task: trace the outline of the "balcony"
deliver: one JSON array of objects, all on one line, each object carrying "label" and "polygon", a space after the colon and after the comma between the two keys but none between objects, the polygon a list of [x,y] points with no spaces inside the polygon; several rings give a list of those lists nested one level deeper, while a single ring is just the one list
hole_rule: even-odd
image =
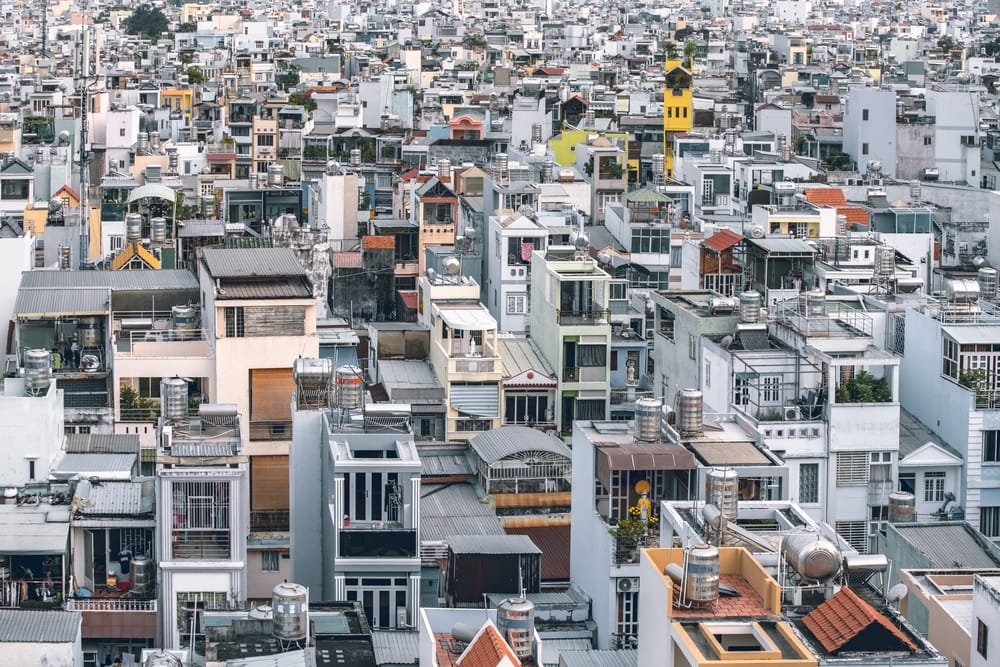
[{"label": "balcony", "polygon": [[211,356],[211,347],[205,329],[171,329],[169,330],[147,330],[120,332],[115,343],[116,356],[126,358],[173,358],[178,357],[189,358],[193,357],[206,358]]},{"label": "balcony", "polygon": [[228,530],[174,530],[171,560],[199,560],[218,561],[230,559],[230,543]]},{"label": "balcony", "polygon": [[263,510],[263,511],[250,511],[250,528],[251,532],[286,532],[290,530],[290,514],[289,510]]},{"label": "balcony", "polygon": [[397,524],[365,523],[352,523],[339,533],[339,558],[416,558],[418,554],[416,531],[404,529]]},{"label": "balcony", "polygon": [[610,311],[606,309],[590,309],[586,310],[572,309],[562,309],[557,312],[557,324],[565,326],[576,325],[605,325],[609,324],[609,319]]},{"label": "balcony", "polygon": [[63,593],[62,584],[57,581],[49,580],[31,579],[29,580],[19,580],[15,582],[7,582],[7,585],[0,586],[0,608],[13,608],[47,610],[56,610],[62,608]]},{"label": "balcony", "polygon": [[497,419],[489,418],[471,418],[462,417],[458,418],[448,418],[448,428],[449,432],[461,435],[474,435],[480,432],[491,430],[494,426]]},{"label": "balcony", "polygon": [[210,161],[222,161],[231,160],[235,158],[236,151],[234,143],[228,144],[217,144],[206,146],[205,150],[206,158]]},{"label": "balcony", "polygon": [[150,612],[155,613],[157,609],[157,603],[156,599],[107,598],[105,599],[71,599],[66,601],[65,610],[69,611],[90,612]]},{"label": "balcony", "polygon": [[492,358],[487,358],[478,357],[474,358],[454,359],[449,360],[449,373],[471,373],[475,374],[482,373],[492,373],[496,372],[496,360]]}]

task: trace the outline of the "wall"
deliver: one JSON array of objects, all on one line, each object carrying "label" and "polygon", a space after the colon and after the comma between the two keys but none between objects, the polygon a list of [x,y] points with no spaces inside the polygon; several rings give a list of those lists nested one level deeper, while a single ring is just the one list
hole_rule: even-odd
[{"label": "wall", "polygon": [[0,667],[23,667],[27,665],[43,665],[47,667],[83,667],[82,647],[79,638],[76,643],[36,643],[6,642],[0,643]]},{"label": "wall", "polygon": [[262,566],[263,552],[271,549],[248,551],[247,558],[247,599],[265,599],[270,604],[273,588],[284,581],[296,581],[291,575],[291,558],[283,557],[288,555],[287,549],[279,549],[283,552],[278,559],[279,570],[273,571],[263,571]]},{"label": "wall", "polygon": [[322,500],[322,468],[319,464],[321,457],[323,420],[321,412],[293,410],[293,439],[290,451],[289,471],[290,499],[291,580],[308,587],[314,591],[322,591],[322,568],[326,559],[318,558],[316,554],[322,554],[322,529],[321,520],[317,520],[317,513],[324,504]]},{"label": "wall", "polygon": [[[22,271],[32,270],[34,260],[33,249],[35,240],[33,235],[29,232],[20,237],[0,239],[0,284],[7,287],[0,292],[0,351],[6,351],[8,339],[8,328],[7,323],[12,319],[17,293],[15,286],[19,285]],[[74,254],[79,255],[78,248]]]},{"label": "wall", "polygon": [[[655,564],[647,551],[643,550],[640,557],[639,620],[638,665],[661,665],[663,657],[672,654],[673,628],[669,625],[670,591],[659,568]],[[666,633],[664,628],[670,628]]]},{"label": "wall", "polygon": [[17,378],[4,379],[4,389],[0,399],[0,440],[4,445],[0,450],[0,487],[12,487],[23,486],[29,479],[28,459],[35,459],[35,480],[45,480],[52,464],[61,451],[64,438],[63,392],[53,381],[46,396],[33,397],[24,395],[24,380]]},{"label": "wall", "polygon": [[[995,665],[1000,657],[1000,595],[997,591],[997,577],[991,577],[993,583],[992,587],[984,585],[984,581],[978,574],[975,578],[973,604],[971,661],[969,667],[991,667]],[[988,638],[986,656],[982,656],[977,650],[976,646],[978,623],[979,619],[988,627]]]},{"label": "wall", "polygon": [[[895,116],[896,94],[892,91],[870,88],[853,88],[846,101],[843,125],[844,151],[852,157],[860,170],[864,170],[868,160],[879,160],[883,166],[883,172],[888,176],[895,176],[896,171]],[[869,149],[868,155],[862,154],[862,146],[866,142]],[[863,109],[868,109],[868,120],[863,120]]]}]

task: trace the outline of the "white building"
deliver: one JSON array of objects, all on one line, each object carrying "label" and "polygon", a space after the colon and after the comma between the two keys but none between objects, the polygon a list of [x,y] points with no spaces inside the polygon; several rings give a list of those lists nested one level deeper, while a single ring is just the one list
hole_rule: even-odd
[{"label": "white building", "polygon": [[1000,655],[1000,576],[992,575],[976,575],[974,580],[972,614],[973,627],[971,628],[972,638],[971,662],[969,667],[992,667]]},{"label": "white building", "polygon": [[843,126],[843,149],[854,161],[858,169],[864,170],[868,162],[873,160],[881,162],[885,174],[891,177],[896,174],[896,92],[879,88],[857,87],[850,90],[845,103]]},{"label": "white building", "polygon": [[486,284],[498,292],[496,299],[486,299],[490,312],[496,319],[499,330],[506,333],[527,334],[529,327],[531,268],[531,253],[536,250],[545,251],[549,231],[534,219],[519,212],[502,211],[497,215],[490,215],[487,234],[488,280]]}]

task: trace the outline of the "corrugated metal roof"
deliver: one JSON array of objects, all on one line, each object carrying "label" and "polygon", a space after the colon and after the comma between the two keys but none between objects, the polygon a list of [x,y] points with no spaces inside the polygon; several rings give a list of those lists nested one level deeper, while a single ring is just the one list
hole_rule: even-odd
[{"label": "corrugated metal roof", "polygon": [[142,484],[138,482],[108,482],[97,485],[92,485],[87,500],[77,499],[77,507],[80,514],[91,516],[133,516],[142,514]]},{"label": "corrugated metal roof", "polygon": [[87,477],[95,476],[101,479],[110,479],[130,475],[137,462],[137,453],[123,454],[77,453],[64,453],[52,468],[52,475],[59,478],[63,478],[77,474]]},{"label": "corrugated metal roof", "polygon": [[418,663],[419,643],[419,633],[408,631],[375,631],[371,634],[375,653],[378,664],[409,665]]},{"label": "corrugated metal roof", "polygon": [[499,394],[497,385],[452,385],[450,390],[449,401],[452,407],[461,413],[467,415],[483,417],[494,417],[498,416]]},{"label": "corrugated metal roof", "polygon": [[139,449],[139,436],[135,434],[67,434],[64,450],[68,453],[91,453],[116,454],[137,453]]},{"label": "corrugated metal roof", "polygon": [[467,330],[486,330],[491,331],[497,328],[497,322],[484,306],[465,308],[441,308],[439,314],[448,326],[454,329]]},{"label": "corrugated metal roof", "polygon": [[188,270],[179,269],[175,270],[140,271],[33,271],[23,272],[20,286],[22,290],[26,288],[106,288],[115,291],[154,291],[198,289],[199,285],[196,276]]},{"label": "corrugated metal roof", "polygon": [[816,249],[801,239],[789,238],[765,238],[763,239],[751,239],[751,243],[763,249],[768,253],[783,254],[811,255],[816,253]]},{"label": "corrugated metal roof", "polygon": [[422,473],[423,477],[434,476],[466,475],[471,473],[467,459],[463,456],[459,455],[450,455],[446,454],[434,455],[421,454],[420,458],[422,467]]},{"label": "corrugated metal roof", "polygon": [[980,534],[971,526],[963,522],[939,522],[926,524],[916,523],[912,524],[900,523],[893,524],[893,529],[897,530],[902,537],[931,561],[930,567],[967,568],[992,568],[1000,566],[1000,549],[988,543],[986,538]]},{"label": "corrugated metal roof", "polygon": [[527,338],[500,338],[498,344],[503,370],[504,377],[509,378],[530,370],[554,376],[554,372],[551,366],[540,353],[533,341]]},{"label": "corrugated metal roof", "polygon": [[638,667],[638,650],[590,650],[588,651],[562,651],[560,655],[561,665],[565,667]]},{"label": "corrugated metal roof", "polygon": [[539,430],[521,426],[504,426],[477,434],[470,440],[470,444],[478,456],[488,464],[525,451],[542,451],[558,454],[570,460],[571,453],[568,447],[561,441]]},{"label": "corrugated metal roof", "polygon": [[992,325],[949,325],[942,328],[945,333],[960,344],[983,344],[1000,342],[1000,326]]},{"label": "corrugated metal roof", "polygon": [[46,521],[49,518],[58,519],[57,513],[60,508],[43,505],[32,507],[13,505],[0,505],[0,553],[16,555],[53,555],[66,553],[70,526],[68,512],[64,512],[65,520]]},{"label": "corrugated metal roof", "polygon": [[[443,389],[433,371],[432,367],[428,362],[421,360],[383,360],[378,363],[380,377],[388,392],[394,389]],[[441,393],[438,398],[444,397]]]},{"label": "corrugated metal roof", "polygon": [[223,289],[219,291],[216,298],[220,300],[310,298],[312,294],[309,283],[304,277],[293,277],[287,278],[277,277],[266,280],[255,280],[239,281],[227,280],[223,285]]},{"label": "corrugated metal roof", "polygon": [[478,554],[491,555],[514,554],[542,554],[541,550],[535,545],[529,537],[521,535],[466,535],[450,535],[446,539],[452,552],[459,554]]},{"label": "corrugated metal roof", "polygon": [[173,456],[182,457],[225,457],[234,456],[238,454],[239,443],[234,441],[228,441],[219,443],[207,442],[180,443],[174,442],[170,452]]},{"label": "corrugated metal roof", "polygon": [[275,247],[269,248],[220,249],[211,248],[203,250],[203,260],[213,278],[230,278],[280,276],[305,276],[305,271],[299,263],[294,252],[289,248]]},{"label": "corrugated metal roof", "polygon": [[544,646],[544,667],[552,666],[554,667],[560,665],[560,654],[564,651],[588,651],[593,648],[591,640],[584,638],[552,638],[543,636]]},{"label": "corrugated metal roof", "polygon": [[82,616],[81,612],[22,610],[0,610],[0,643],[74,643],[81,634]]},{"label": "corrugated metal roof", "polygon": [[515,535],[521,535],[529,537],[542,550],[541,565],[541,579],[551,581],[570,581],[570,525],[553,525],[536,527],[509,527],[505,529],[508,534]]},{"label": "corrugated metal roof", "polygon": [[448,543],[450,538],[456,535],[502,535],[506,534],[497,516],[465,516],[463,517],[441,517],[427,518],[421,517],[420,528],[421,542],[439,542]]},{"label": "corrugated metal roof", "polygon": [[13,313],[20,317],[54,317],[62,315],[102,315],[110,312],[110,291],[106,288],[36,288],[26,289],[22,287],[18,290]]},{"label": "corrugated metal roof", "polygon": [[424,519],[439,517],[483,516],[495,518],[495,513],[489,503],[481,501],[474,487],[469,484],[453,484],[449,485],[423,485],[421,491],[420,511],[422,524]]}]

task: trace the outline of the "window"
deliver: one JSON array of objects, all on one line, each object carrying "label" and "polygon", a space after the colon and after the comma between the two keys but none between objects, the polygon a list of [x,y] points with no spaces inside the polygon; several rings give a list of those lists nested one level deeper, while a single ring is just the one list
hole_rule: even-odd
[{"label": "window", "polygon": [[277,572],[279,568],[280,552],[276,551],[263,551],[261,554],[261,572]]},{"label": "window", "polygon": [[665,253],[670,251],[670,237],[668,229],[644,227],[632,230],[631,245],[631,251],[635,253]]},{"label": "window", "polygon": [[899,483],[898,487],[900,491],[916,495],[915,494],[916,484],[916,474],[912,472],[899,472]]},{"label": "window", "polygon": [[694,334],[689,334],[689,357],[692,361],[697,359],[697,347],[698,339]]},{"label": "window", "polygon": [[659,334],[668,340],[673,341],[674,339],[674,327],[675,317],[673,312],[663,308],[659,308]]},{"label": "window", "polygon": [[836,471],[836,482],[838,486],[865,485],[868,481],[868,457],[866,452],[842,452],[837,454]]},{"label": "window", "polygon": [[862,143],[862,154],[864,155],[868,155],[869,153],[869,144],[867,143]]},{"label": "window", "polygon": [[952,339],[945,337],[943,341],[943,360],[942,373],[954,379],[958,380],[958,370],[959,348],[958,344]]},{"label": "window", "polygon": [[928,146],[932,145],[932,137],[928,136],[927,136],[923,138],[923,145]]},{"label": "window", "polygon": [[45,265],[44,239],[36,239],[34,249],[34,268],[43,268]]},{"label": "window", "polygon": [[0,183],[0,197],[4,200],[19,200],[28,199],[29,195],[29,180],[16,179],[18,180],[5,180]]},{"label": "window", "polygon": [[980,531],[988,537],[1000,537],[1000,506],[980,507]]},{"label": "window", "polygon": [[996,463],[1000,462],[1000,430],[988,430],[983,432],[983,462],[992,463]]},{"label": "window", "polygon": [[988,646],[988,627],[981,619],[977,618],[977,629],[976,650],[983,658],[987,658]]},{"label": "window", "polygon": [[226,337],[245,337],[245,316],[243,307],[227,307],[225,310],[225,317]]},{"label": "window", "polygon": [[32,459],[28,459],[27,464],[28,462],[28,480],[36,480],[36,461]]},{"label": "window", "polygon": [[256,143],[258,147],[272,147],[274,144],[275,135],[267,134],[258,134],[256,138]]},{"label": "window", "polygon": [[526,314],[526,295],[507,295],[507,314]]},{"label": "window", "polygon": [[860,553],[868,553],[868,545],[867,526],[865,521],[837,521],[835,525],[836,532]]},{"label": "window", "polygon": [[711,389],[711,362],[706,359],[704,366],[704,384],[706,389]]},{"label": "window", "polygon": [[779,401],[780,397],[781,377],[776,375],[764,376],[762,379],[762,401],[773,403]]},{"label": "window", "polygon": [[551,421],[551,417],[548,413],[549,405],[548,395],[534,394],[526,394],[522,395],[506,395],[505,400],[505,424],[530,423],[546,423]]},{"label": "window", "polygon": [[680,267],[682,263],[682,246],[675,246],[670,248],[670,266],[674,268]]},{"label": "window", "polygon": [[819,463],[804,463],[799,465],[799,503],[815,503],[819,502]]},{"label": "window", "polygon": [[578,365],[581,367],[602,367],[607,365],[607,347],[603,345],[579,345],[577,349],[578,359]]},{"label": "window", "polygon": [[119,131],[119,135],[120,137],[124,137],[126,136],[126,132],[125,128],[120,128]]},{"label": "window", "polygon": [[862,111],[862,120],[864,121],[868,121],[869,119],[869,109],[865,108]]},{"label": "window", "polygon": [[750,378],[745,374],[737,374],[734,379],[734,383],[733,404],[737,406],[746,406],[749,402]]},{"label": "window", "polygon": [[924,501],[929,502],[943,502],[945,493],[945,472],[926,472],[924,475]]}]

